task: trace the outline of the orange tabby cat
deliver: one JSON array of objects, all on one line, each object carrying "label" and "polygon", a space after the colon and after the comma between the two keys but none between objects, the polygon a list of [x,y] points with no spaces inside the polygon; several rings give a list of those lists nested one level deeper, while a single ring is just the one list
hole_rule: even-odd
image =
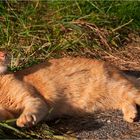
[{"label": "orange tabby cat", "polygon": [[[18,117],[17,121],[17,125],[21,127],[33,125],[37,123],[43,119],[51,119],[55,117],[61,116],[65,114],[70,115],[82,115],[85,113],[92,113],[97,110],[118,109],[122,110],[124,116],[124,120],[129,122],[133,122],[137,115],[136,104],[140,105],[140,90],[122,73],[117,69],[111,66],[106,63],[101,61],[83,58],[63,58],[59,59],[53,59],[46,62],[23,70],[15,73],[15,77],[11,74],[5,74],[1,75],[0,84],[1,84],[0,95],[1,96],[0,101],[3,113],[0,114],[1,119],[13,118]],[[22,83],[23,80],[26,83]]]}]

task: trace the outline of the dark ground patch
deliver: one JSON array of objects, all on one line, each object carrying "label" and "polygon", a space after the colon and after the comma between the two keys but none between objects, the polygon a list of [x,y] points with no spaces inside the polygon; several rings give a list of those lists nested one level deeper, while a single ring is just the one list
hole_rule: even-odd
[{"label": "dark ground patch", "polygon": [[114,111],[97,112],[92,116],[87,116],[83,118],[77,118],[75,117],[71,118],[69,117],[63,118],[59,120],[51,122],[48,123],[50,127],[52,127],[55,131],[55,128],[61,132],[70,136],[74,137],[78,139],[128,139],[136,139],[140,138],[140,124],[139,120],[136,122],[132,123],[128,123],[124,121],[123,120],[122,115],[120,111],[112,110]]}]

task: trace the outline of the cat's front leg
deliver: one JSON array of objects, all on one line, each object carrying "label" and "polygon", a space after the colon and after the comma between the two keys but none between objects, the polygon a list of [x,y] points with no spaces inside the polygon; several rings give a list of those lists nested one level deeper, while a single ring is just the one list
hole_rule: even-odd
[{"label": "cat's front leg", "polygon": [[16,124],[18,125],[16,126],[23,127],[30,127],[36,124],[43,119],[44,119],[44,118],[46,115],[48,111],[47,105],[42,99],[38,98],[35,98],[26,100],[25,104],[25,108],[24,108],[23,112],[17,120]]}]

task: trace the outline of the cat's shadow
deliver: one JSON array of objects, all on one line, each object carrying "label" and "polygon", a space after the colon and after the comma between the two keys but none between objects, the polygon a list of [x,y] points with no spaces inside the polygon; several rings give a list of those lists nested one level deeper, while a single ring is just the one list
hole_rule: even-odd
[{"label": "cat's shadow", "polygon": [[133,76],[137,78],[140,78],[140,71],[127,70],[123,70],[122,72],[128,75]]},{"label": "cat's shadow", "polygon": [[[74,117],[69,116],[65,116],[61,118],[58,118],[50,121],[44,122],[52,129],[53,129],[55,134],[62,135],[64,134],[73,135],[73,134],[77,136],[79,135],[83,137],[85,137],[95,135],[97,138],[99,134],[99,136],[104,134],[108,136],[108,135],[113,137],[115,135],[119,135],[119,133],[128,132],[132,129],[130,128],[136,128],[136,126],[135,125],[140,123],[140,107],[138,107],[138,118],[135,123],[129,123],[123,120],[123,116],[121,111],[117,110],[111,110],[100,112],[95,112],[92,116],[90,113],[90,115],[88,114],[83,117],[78,117],[72,116]],[[86,136],[83,136],[84,135]]]},{"label": "cat's shadow", "polygon": [[77,133],[85,131],[96,131],[104,126],[105,125],[101,122],[97,121],[94,117],[94,115],[87,115],[83,117],[78,117],[72,116],[74,117],[68,116],[63,116],[62,118],[58,118],[51,121],[47,121],[46,124],[47,124],[57,132],[58,131],[62,133],[70,133],[68,134],[75,132],[73,133]]}]

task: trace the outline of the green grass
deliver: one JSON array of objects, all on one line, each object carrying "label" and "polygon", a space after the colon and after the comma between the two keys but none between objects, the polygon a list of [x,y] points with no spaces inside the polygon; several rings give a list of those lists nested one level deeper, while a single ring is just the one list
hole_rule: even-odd
[{"label": "green grass", "polygon": [[26,139],[24,138],[29,139],[43,139],[41,138],[47,139],[62,140],[69,139],[74,140],[77,139],[73,136],[69,136],[71,135],[64,134],[60,131],[59,130],[55,130],[47,125],[46,123],[42,123],[37,125],[37,126],[30,128],[18,128],[15,124],[16,119],[12,119],[14,120],[9,120],[1,122],[0,123],[0,139]]},{"label": "green grass", "polygon": [[[49,58],[56,57],[60,57],[70,55],[75,56],[79,55],[88,57],[91,53],[95,58],[100,59],[98,52],[103,51],[110,51],[118,49],[123,46],[123,43],[127,40],[129,33],[139,33],[140,29],[140,19],[139,15],[140,11],[140,1],[124,1],[120,0],[114,1],[100,0],[96,1],[92,0],[58,0],[38,1],[40,0],[32,1],[19,2],[16,0],[9,0],[8,2],[0,1],[0,49],[5,50],[9,52],[11,56],[11,63],[9,66],[11,71],[19,70]],[[53,132],[46,127],[44,131],[40,128],[43,128],[42,125],[32,130],[20,129],[13,127],[8,124],[4,122],[5,123],[0,123],[0,138],[30,138],[28,137],[37,138],[42,138],[41,134],[45,133],[49,136],[55,136]],[[10,131],[10,135],[6,135],[9,133]]]},{"label": "green grass", "polygon": [[122,46],[124,41],[128,34],[134,31],[139,31],[140,27],[139,17],[140,9],[140,1],[110,1],[76,0],[71,1],[69,0],[64,1],[60,0],[38,1],[40,0],[35,1],[17,2],[17,0],[12,0],[8,2],[0,2],[0,42],[1,48],[9,51],[12,56],[12,59],[10,67],[13,69],[17,68],[17,66],[22,68],[44,60],[51,57],[60,57],[66,55],[85,55],[85,53],[90,51],[92,52],[96,49],[110,50],[110,48],[114,48]]}]

